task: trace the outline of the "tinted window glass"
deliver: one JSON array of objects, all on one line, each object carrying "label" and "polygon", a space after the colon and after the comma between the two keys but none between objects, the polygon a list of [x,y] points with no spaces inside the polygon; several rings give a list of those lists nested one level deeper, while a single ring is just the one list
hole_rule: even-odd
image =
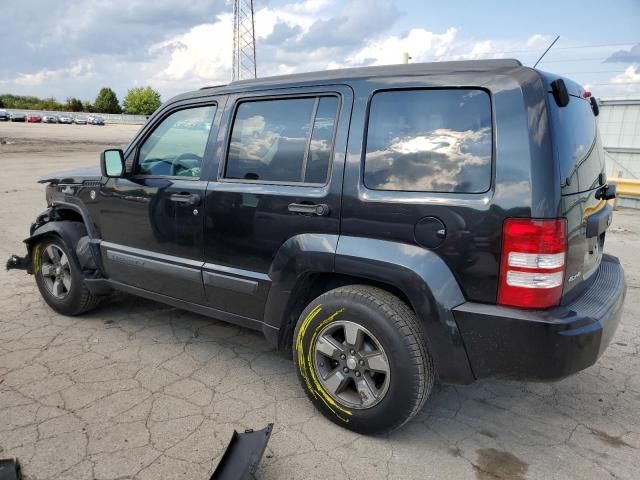
[{"label": "tinted window glass", "polygon": [[138,159],[138,173],[149,175],[199,177],[203,158],[216,107],[211,105],[203,107],[191,108],[175,112],[162,121],[145,141],[140,148]]},{"label": "tinted window glass", "polygon": [[332,150],[333,134],[338,102],[336,97],[271,100],[244,102],[239,105],[232,130],[226,169],[225,178],[236,179],[298,183],[322,183],[326,181]]},{"label": "tinted window glass", "polygon": [[487,93],[481,90],[457,89],[453,90],[408,90],[377,93],[372,100],[369,118],[365,164],[365,184],[368,188],[386,190],[477,193],[487,191],[491,181],[491,163],[492,141],[490,100]]},{"label": "tinted window glass", "polygon": [[571,96],[568,106],[558,107],[550,94],[549,108],[551,112],[551,120],[553,131],[553,139],[560,168],[561,180],[567,183],[562,193],[574,193],[588,190],[599,186],[598,176],[603,170],[604,161],[598,143],[596,123],[596,119],[588,101]]},{"label": "tinted window glass", "polygon": [[294,182],[300,182],[303,162],[306,150],[307,140],[315,98],[275,100],[240,103],[238,108],[232,132],[225,177],[235,179]]},{"label": "tinted window glass", "polygon": [[338,101],[337,97],[321,97],[319,101],[310,144],[305,176],[305,182],[310,183],[324,183],[326,182],[332,149],[333,137],[336,115],[337,115]]}]

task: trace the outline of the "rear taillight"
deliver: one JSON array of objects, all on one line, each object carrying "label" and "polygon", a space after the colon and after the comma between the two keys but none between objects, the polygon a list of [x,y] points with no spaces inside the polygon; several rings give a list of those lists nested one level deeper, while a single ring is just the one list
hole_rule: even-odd
[{"label": "rear taillight", "polygon": [[502,248],[498,294],[498,304],[527,308],[546,308],[558,305],[562,294],[566,252],[566,219],[528,219],[512,218],[506,220],[503,225]]}]

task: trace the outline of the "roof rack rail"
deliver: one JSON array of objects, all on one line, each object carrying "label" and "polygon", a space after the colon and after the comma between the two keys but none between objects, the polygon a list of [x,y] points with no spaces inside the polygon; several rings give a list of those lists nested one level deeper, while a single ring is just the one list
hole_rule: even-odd
[{"label": "roof rack rail", "polygon": [[227,86],[229,84],[220,84],[216,85],[206,86],[200,88],[199,90],[202,90],[216,88]]}]

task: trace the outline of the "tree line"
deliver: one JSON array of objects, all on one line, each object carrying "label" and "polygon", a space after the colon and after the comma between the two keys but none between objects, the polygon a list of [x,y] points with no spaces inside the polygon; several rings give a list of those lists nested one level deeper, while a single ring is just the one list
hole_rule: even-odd
[{"label": "tree line", "polygon": [[8,94],[0,94],[0,108],[53,111],[67,111],[74,112],[126,114],[151,115],[161,104],[160,93],[148,86],[129,89],[123,101],[121,106],[115,93],[112,89],[107,87],[101,88],[94,102],[84,101],[74,97],[69,97],[63,104],[52,97],[43,99],[35,96],[24,96]]}]

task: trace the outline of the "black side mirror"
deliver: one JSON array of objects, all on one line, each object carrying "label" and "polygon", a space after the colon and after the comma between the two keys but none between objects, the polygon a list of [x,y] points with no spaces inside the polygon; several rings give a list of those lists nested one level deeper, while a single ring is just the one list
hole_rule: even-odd
[{"label": "black side mirror", "polygon": [[100,159],[102,175],[109,178],[115,178],[122,177],[125,171],[125,163],[124,154],[121,149],[107,149],[102,152]]}]

